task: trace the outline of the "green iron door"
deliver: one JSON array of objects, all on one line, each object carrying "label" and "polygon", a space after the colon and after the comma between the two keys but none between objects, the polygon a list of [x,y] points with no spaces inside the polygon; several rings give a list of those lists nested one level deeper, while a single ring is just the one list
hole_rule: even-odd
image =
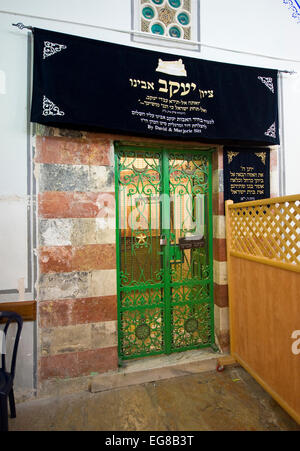
[{"label": "green iron door", "polygon": [[214,344],[213,308],[211,177],[211,152],[187,150],[183,151],[155,150],[121,146],[116,152],[117,245],[118,289],[118,327],[119,355],[121,359],[135,358],[164,353],[169,353],[210,346]]}]

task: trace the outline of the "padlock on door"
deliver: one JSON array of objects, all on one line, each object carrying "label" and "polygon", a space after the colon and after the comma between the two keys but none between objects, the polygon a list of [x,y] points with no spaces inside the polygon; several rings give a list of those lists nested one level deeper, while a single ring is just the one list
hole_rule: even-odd
[{"label": "padlock on door", "polygon": [[165,246],[167,245],[167,241],[166,237],[162,235],[160,238],[160,244],[161,246]]}]

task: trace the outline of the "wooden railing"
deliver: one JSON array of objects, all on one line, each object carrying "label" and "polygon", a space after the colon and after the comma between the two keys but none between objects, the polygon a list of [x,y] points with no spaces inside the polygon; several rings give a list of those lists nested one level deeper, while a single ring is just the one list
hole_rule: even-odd
[{"label": "wooden railing", "polygon": [[226,201],[226,229],[230,321],[231,354],[277,401],[300,424],[300,340],[299,344],[299,353],[295,340],[300,332],[300,247],[299,239],[300,230],[300,195],[234,204],[230,201]]},{"label": "wooden railing", "polygon": [[260,201],[250,202],[238,204],[234,204],[230,201],[227,202],[227,210],[229,214],[227,216],[230,234],[230,249],[231,255],[250,259],[268,264],[278,266],[290,270],[300,272],[300,249],[299,244],[300,210],[300,195],[268,199]]}]

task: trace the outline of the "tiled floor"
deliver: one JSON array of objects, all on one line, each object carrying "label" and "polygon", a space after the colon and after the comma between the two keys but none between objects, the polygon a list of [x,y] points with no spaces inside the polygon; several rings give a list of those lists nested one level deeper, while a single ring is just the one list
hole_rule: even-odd
[{"label": "tiled floor", "polygon": [[223,430],[230,431],[285,431],[300,430],[300,426],[295,423],[281,408],[255,381],[242,367],[228,367],[221,373],[214,371],[190,374],[152,382],[104,391],[97,393],[83,392],[56,398],[51,398],[28,401],[17,405],[17,418],[9,421],[10,431],[54,431],[58,430],[77,431],[215,431]]}]

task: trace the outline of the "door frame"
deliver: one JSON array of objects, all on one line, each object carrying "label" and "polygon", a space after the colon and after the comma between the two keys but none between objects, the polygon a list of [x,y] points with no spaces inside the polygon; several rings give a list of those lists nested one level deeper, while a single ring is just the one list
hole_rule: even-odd
[{"label": "door frame", "polygon": [[[114,145],[115,179],[116,222],[116,252],[117,274],[117,314],[118,348],[119,362],[131,359],[143,358],[146,356],[125,356],[120,354],[121,344],[120,330],[121,322],[121,302],[120,297],[121,293],[120,286],[120,257],[119,253],[120,247],[119,222],[120,221],[119,208],[119,201],[118,197],[119,193],[118,166],[118,150],[128,151],[139,150],[149,153],[154,152],[160,152],[162,156],[162,189],[164,193],[169,192],[168,159],[162,154],[177,153],[186,154],[198,152],[206,154],[209,158],[208,198],[208,251],[211,268],[209,280],[210,298],[210,305],[212,309],[210,316],[211,337],[210,341],[207,345],[195,346],[193,349],[205,348],[210,347],[214,350],[216,349],[214,327],[214,296],[213,291],[214,287],[213,276],[213,217],[212,194],[213,175],[212,172],[212,153],[217,150],[217,146],[196,147],[167,143],[164,145],[160,144],[156,145],[152,143],[122,142],[116,141]],[[171,345],[167,343],[164,351],[149,354],[149,357],[155,355],[166,355],[172,353],[181,352],[187,350],[171,350]],[[170,258],[169,249],[170,244],[167,238],[168,245],[165,248],[163,254],[163,269],[168,268]],[[169,271],[166,271],[166,277],[165,284],[170,287],[170,276]],[[161,234],[165,234],[169,237],[171,231],[161,229]],[[166,313],[170,316],[171,312],[170,304],[165,308]],[[171,334],[168,330],[165,336],[171,340]],[[170,318],[167,318],[165,329],[169,327],[169,322]],[[168,299],[169,304],[171,299]]]}]

